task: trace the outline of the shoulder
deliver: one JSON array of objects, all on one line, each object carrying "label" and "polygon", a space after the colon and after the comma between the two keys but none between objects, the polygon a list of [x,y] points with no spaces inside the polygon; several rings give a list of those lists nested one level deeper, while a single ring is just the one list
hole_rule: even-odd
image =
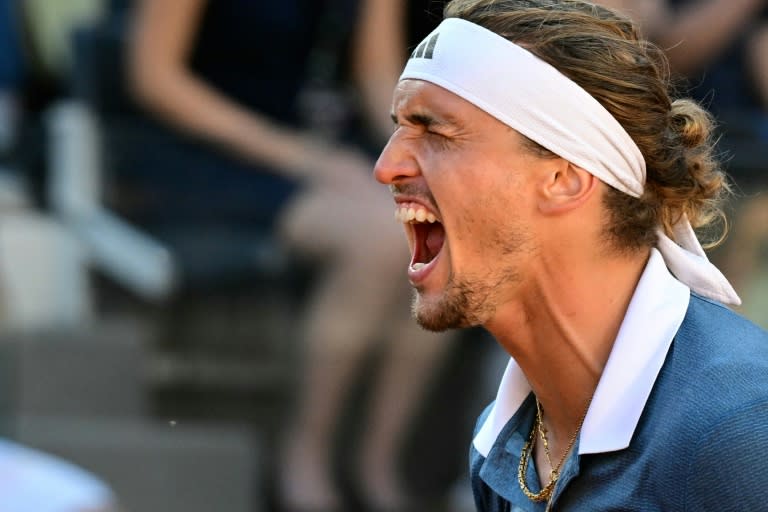
[{"label": "shoulder", "polygon": [[721,304],[691,292],[689,306],[678,336],[694,336],[706,339],[721,339],[725,338],[731,342],[746,341],[768,344],[768,332]]},{"label": "shoulder", "polygon": [[668,412],[667,421],[675,419],[690,425],[692,421],[705,425],[718,421],[722,415],[739,408],[768,398],[768,333],[720,304],[693,294],[684,320],[675,337],[655,386],[652,403]]},{"label": "shoulder", "polygon": [[720,304],[692,293],[688,311],[670,349],[644,413],[640,437],[643,444],[669,472],[666,477],[685,484],[686,510],[715,510],[735,504],[733,510],[756,510],[751,501],[760,489],[762,507],[768,499],[768,472],[762,470],[768,457],[768,333],[744,318]]},{"label": "shoulder", "polygon": [[762,510],[768,500],[768,472],[764,471],[768,456],[768,396],[749,404],[745,404],[723,417],[706,431],[693,447],[691,459],[685,475],[685,510]]},{"label": "shoulder", "polygon": [[[733,398],[737,399],[752,388],[759,394],[768,393],[768,333],[748,320],[720,304],[691,293],[690,304],[684,320],[676,335],[665,366],[682,380],[690,382],[693,378],[700,385],[709,385],[727,392],[733,390]],[[747,393],[746,402],[757,395]]]}]

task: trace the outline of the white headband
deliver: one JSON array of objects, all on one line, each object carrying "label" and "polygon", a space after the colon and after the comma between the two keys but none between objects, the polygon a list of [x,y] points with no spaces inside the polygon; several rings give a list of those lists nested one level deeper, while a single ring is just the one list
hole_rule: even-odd
[{"label": "white headband", "polygon": [[[542,146],[577,166],[586,170],[607,184],[633,197],[639,197],[643,194],[646,172],[645,160],[637,145],[616,119],[590,94],[555,68],[521,47],[487,29],[459,18],[450,18],[443,21],[413,52],[399,80],[418,79],[434,83],[461,97]],[[659,229],[657,246],[671,272],[694,291],[702,295],[725,303],[739,305],[741,301],[725,277],[708,260],[687,218],[683,217],[674,228],[674,242]]]}]

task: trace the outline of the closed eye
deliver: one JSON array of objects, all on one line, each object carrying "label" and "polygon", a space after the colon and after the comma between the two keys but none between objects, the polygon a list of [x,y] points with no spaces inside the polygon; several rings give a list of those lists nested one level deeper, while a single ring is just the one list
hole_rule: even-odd
[{"label": "closed eye", "polygon": [[450,146],[453,139],[452,137],[443,133],[432,130],[428,130],[425,134],[427,139],[430,144],[440,149],[444,149]]},{"label": "closed eye", "polygon": [[[407,125],[417,128],[421,133],[425,135],[431,143],[435,143],[441,148],[446,147],[452,138],[444,133],[442,129],[452,129],[456,127],[452,122],[443,121],[431,115],[422,113],[410,113],[404,116]],[[391,112],[391,118],[394,124],[394,132],[403,125],[397,115]]]}]

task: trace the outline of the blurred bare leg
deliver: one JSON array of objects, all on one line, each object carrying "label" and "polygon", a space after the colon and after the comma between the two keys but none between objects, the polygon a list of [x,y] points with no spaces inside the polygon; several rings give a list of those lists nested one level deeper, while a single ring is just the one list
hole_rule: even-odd
[{"label": "blurred bare leg", "polygon": [[386,348],[372,397],[360,454],[360,481],[370,506],[377,511],[397,512],[408,508],[408,497],[403,488],[398,467],[399,456],[407,429],[432,382],[455,338],[455,333],[434,334],[421,329],[407,313],[407,304],[399,304],[401,320],[389,337],[390,343]]},{"label": "blurred bare leg", "polygon": [[307,307],[304,336],[306,361],[299,391],[296,413],[288,433],[281,475],[281,487],[284,501],[291,510],[331,510],[338,508],[340,500],[331,475],[332,440],[347,392],[358,367],[374,341],[380,338],[379,328],[388,317],[394,297],[401,289],[402,283],[392,278],[396,266],[403,272],[408,262],[402,233],[392,218],[393,208],[388,200],[379,202],[379,196],[357,201],[345,200],[329,190],[306,197],[289,212],[285,232],[290,243],[329,263],[320,283]]}]

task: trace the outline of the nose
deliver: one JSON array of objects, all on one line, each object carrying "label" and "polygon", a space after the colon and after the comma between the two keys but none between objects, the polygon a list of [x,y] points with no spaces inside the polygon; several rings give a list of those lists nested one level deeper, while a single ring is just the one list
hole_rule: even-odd
[{"label": "nose", "polygon": [[374,168],[374,176],[380,183],[388,185],[395,184],[404,180],[418,175],[420,172],[419,166],[416,159],[405,143],[401,140],[396,131],[391,137],[387,144],[382,151],[378,159]]}]

